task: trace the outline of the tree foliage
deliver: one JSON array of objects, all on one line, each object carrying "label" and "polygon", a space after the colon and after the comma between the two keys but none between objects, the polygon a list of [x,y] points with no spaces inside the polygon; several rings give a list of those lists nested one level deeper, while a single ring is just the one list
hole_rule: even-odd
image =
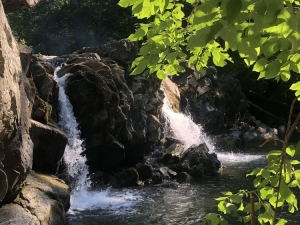
[{"label": "tree foliage", "polygon": [[[180,65],[180,59],[187,59],[189,66],[194,66],[199,71],[206,67],[210,59],[217,66],[224,66],[229,62],[234,63],[228,52],[236,52],[243,60],[246,65],[254,71],[259,73],[258,79],[273,79],[277,81],[288,81],[292,74],[300,74],[300,1],[295,0],[177,0],[119,0],[120,7],[131,7],[133,16],[139,19],[148,19],[149,23],[140,23],[133,34],[128,37],[133,41],[142,41],[142,45],[138,56],[132,65],[132,75],[140,74],[147,76],[155,73],[158,78],[163,79],[170,75],[177,75],[184,70]],[[230,192],[223,192],[224,196],[217,198],[220,214],[212,213],[206,215],[205,220],[202,224],[219,225],[229,224],[224,216],[229,214],[240,222],[248,223],[257,214],[257,221],[261,224],[283,225],[287,223],[286,219],[278,217],[277,209],[287,207],[288,212],[293,213],[298,210],[297,196],[293,193],[292,188],[300,189],[300,170],[295,167],[300,163],[295,157],[300,156],[300,142],[295,146],[288,143],[291,135],[298,125],[300,118],[300,112],[296,117],[295,121],[292,121],[292,114],[295,102],[300,99],[300,82],[296,82],[291,85],[290,89],[294,91],[296,97],[292,104],[288,121],[287,131],[284,140],[280,140],[283,144],[282,150],[271,151],[267,156],[268,162],[267,167],[254,169],[248,176],[254,176],[254,190],[241,190],[234,194]]]},{"label": "tree foliage", "polygon": [[32,46],[35,52],[39,52],[45,54],[54,54],[58,55],[68,53],[76,50],[84,46],[94,46],[102,44],[108,41],[127,37],[130,33],[134,32],[134,27],[135,19],[131,17],[131,10],[122,8],[117,5],[117,0],[66,0],[42,0],[34,7],[29,9],[23,10],[8,14],[10,25],[15,35],[19,40],[23,40],[27,45]]}]

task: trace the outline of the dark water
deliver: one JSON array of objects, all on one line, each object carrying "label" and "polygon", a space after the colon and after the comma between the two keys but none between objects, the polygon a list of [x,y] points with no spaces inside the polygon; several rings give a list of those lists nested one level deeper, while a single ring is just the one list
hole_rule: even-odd
[{"label": "dark water", "polygon": [[[252,189],[252,179],[244,176],[254,168],[264,166],[265,162],[264,153],[256,154],[249,154],[218,154],[219,158],[226,167],[215,176],[201,179],[194,179],[187,183],[181,183],[177,189],[158,187],[146,187],[137,189],[115,190],[111,189],[103,192],[96,192],[88,194],[81,198],[74,199],[73,208],[68,216],[70,225],[144,225],[148,224],[159,225],[194,225],[199,224],[204,215],[210,212],[217,212],[217,202],[213,199],[221,195],[221,192],[229,190],[233,192],[242,189]],[[284,217],[289,219],[288,225],[300,225],[300,216],[298,211],[293,215],[284,214]],[[237,225],[237,222],[231,221],[230,224]],[[79,211],[78,208],[84,208]]]}]

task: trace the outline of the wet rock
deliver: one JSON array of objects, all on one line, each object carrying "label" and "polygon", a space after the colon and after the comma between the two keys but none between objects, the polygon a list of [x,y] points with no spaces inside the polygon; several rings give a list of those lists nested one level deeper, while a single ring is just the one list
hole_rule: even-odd
[{"label": "wet rock", "polygon": [[152,174],[152,178],[150,179],[152,179],[152,183],[155,184],[161,184],[163,182],[163,178],[161,174],[158,172],[156,172]]},{"label": "wet rock", "polygon": [[139,175],[139,179],[143,181],[147,180],[147,179],[151,178],[153,170],[153,167],[149,164],[141,164],[143,165],[139,165],[137,168],[138,173]]},{"label": "wet rock", "polygon": [[161,167],[160,169],[159,167],[159,172],[164,180],[169,180],[170,178],[170,176],[168,172],[169,168],[165,167]]},{"label": "wet rock", "polygon": [[179,180],[186,182],[187,182],[191,179],[191,175],[189,173],[185,172],[181,172],[177,174],[176,179]]},{"label": "wet rock", "polygon": [[199,165],[195,165],[191,167],[190,174],[192,177],[201,178],[204,176],[205,170],[204,166],[201,164],[197,164]]},{"label": "wet rock", "polygon": [[125,170],[124,171],[117,174],[112,177],[110,183],[114,188],[119,188],[132,186],[136,186],[138,183],[139,179],[139,175],[136,169],[132,168],[129,168]]},{"label": "wet rock", "polygon": [[36,171],[52,174],[56,174],[60,161],[64,153],[65,148],[68,141],[67,136],[59,129],[42,124],[36,121],[31,120],[30,136],[34,144],[33,155],[33,169]]}]

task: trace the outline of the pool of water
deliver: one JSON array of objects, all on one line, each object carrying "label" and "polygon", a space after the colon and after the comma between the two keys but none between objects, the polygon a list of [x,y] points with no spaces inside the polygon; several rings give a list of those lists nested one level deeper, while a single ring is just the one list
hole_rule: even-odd
[{"label": "pool of water", "polygon": [[[213,199],[220,196],[222,191],[235,191],[252,187],[252,179],[244,176],[254,168],[263,166],[266,162],[264,154],[260,152],[255,154],[251,153],[244,154],[240,153],[218,153],[218,156],[223,163],[225,168],[213,177],[198,179],[193,179],[188,183],[180,183],[177,189],[167,188],[155,186],[117,190],[111,189],[78,194],[78,196],[72,196],[71,210],[69,211],[68,218],[70,225],[140,225],[148,224],[159,225],[194,225],[199,224],[204,215],[210,212],[216,212],[217,208],[217,202]],[[300,225],[300,216],[297,212],[295,215],[284,214],[289,220],[289,225]],[[230,224],[237,225],[237,221]]]}]

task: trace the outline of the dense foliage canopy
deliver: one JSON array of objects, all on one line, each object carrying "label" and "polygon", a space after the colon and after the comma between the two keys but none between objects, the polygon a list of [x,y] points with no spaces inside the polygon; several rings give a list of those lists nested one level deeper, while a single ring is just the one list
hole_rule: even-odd
[{"label": "dense foliage canopy", "polygon": [[42,0],[34,8],[23,10],[8,14],[8,18],[12,29],[17,38],[27,45],[33,47],[35,53],[50,54],[54,54],[59,55],[72,52],[84,46],[95,46],[104,43],[108,41],[127,37],[130,33],[134,32],[134,24],[136,20],[132,18],[130,10],[122,8],[117,5],[118,0]]}]

